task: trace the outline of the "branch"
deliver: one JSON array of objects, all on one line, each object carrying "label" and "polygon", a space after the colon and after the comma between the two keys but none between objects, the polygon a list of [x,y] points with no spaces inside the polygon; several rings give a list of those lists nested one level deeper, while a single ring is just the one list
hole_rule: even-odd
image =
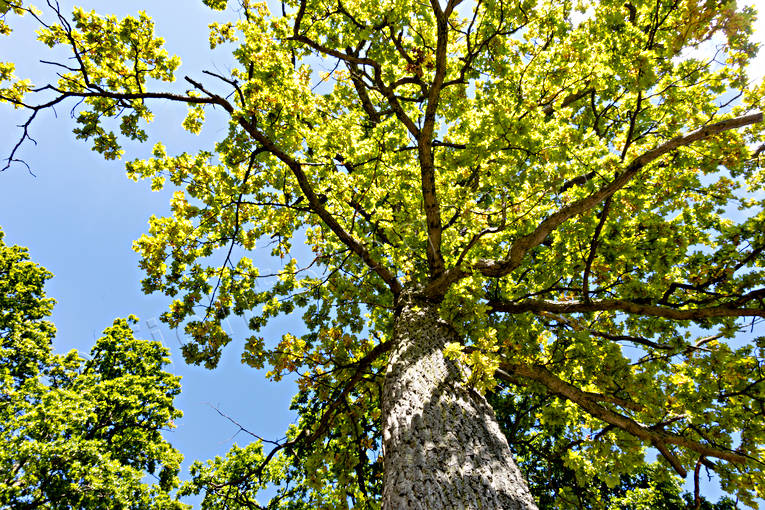
[{"label": "branch", "polygon": [[[570,94],[563,100],[559,107],[560,108],[564,108],[568,106],[582,98],[588,96],[596,90],[591,87],[582,90],[582,91]],[[548,116],[553,114],[555,110],[554,104],[548,104],[542,110],[545,115]]]},{"label": "branch", "polygon": [[[276,143],[243,118],[239,118],[238,122],[248,134],[266,150],[287,165],[295,177],[311,208],[336,235],[374,271],[384,280],[394,294],[399,294],[401,286],[394,274],[375,260],[363,244],[350,235],[326,209],[314,191],[300,163],[278,147]],[[186,81],[209,97],[199,97],[170,93],[123,93],[104,91],[74,92],[49,87],[60,95],[46,103],[35,105],[19,104],[35,112],[51,107],[71,97],[81,98],[102,97],[119,100],[148,99],[163,99],[177,102],[220,105],[231,116],[235,111],[234,106],[227,100],[209,91],[200,83],[186,76]],[[12,161],[19,142],[8,160],[9,165]],[[34,113],[28,122],[34,118]],[[25,125],[25,139],[27,125]]]},{"label": "branch", "polygon": [[285,164],[291,170],[297,181],[311,208],[332,232],[371,269],[386,283],[396,296],[400,293],[402,286],[394,274],[387,268],[374,259],[366,247],[343,228],[336,219],[324,206],[322,201],[314,191],[302,166],[298,161],[278,147],[276,143],[255,127],[253,123],[248,122],[242,118],[239,123],[259,144]]},{"label": "branch", "polygon": [[729,119],[705,126],[685,135],[680,135],[655,148],[648,151],[637,157],[610,183],[588,196],[560,209],[539,224],[534,231],[516,240],[510,248],[510,255],[505,259],[500,260],[482,259],[474,264],[472,269],[486,276],[499,277],[508,274],[520,265],[527,252],[539,244],[553,231],[564,222],[589,210],[627,185],[644,167],[667,153],[726,131],[761,122],[764,114],[759,113]]},{"label": "branch", "polygon": [[652,316],[676,320],[690,320],[694,321],[717,317],[741,317],[750,316],[765,317],[765,309],[747,308],[735,308],[724,305],[704,308],[688,309],[679,309],[639,303],[621,299],[594,301],[587,302],[579,301],[558,302],[554,301],[529,299],[516,303],[494,299],[489,302],[492,311],[504,312],[514,314],[529,312],[580,313],[606,311],[621,311],[626,313]]},{"label": "branch", "polygon": [[240,87],[238,83],[235,79],[230,79],[216,73],[204,70],[201,72],[219,79],[224,82],[232,86],[236,91],[240,99],[243,109],[246,105],[246,101],[243,92]]},{"label": "branch", "polygon": [[516,239],[510,248],[508,257],[504,259],[479,259],[471,268],[451,267],[431,282],[424,290],[424,295],[432,299],[440,298],[453,283],[475,272],[491,277],[503,277],[519,267],[528,251],[542,243],[546,237],[565,221],[588,211],[624,187],[646,166],[662,156],[679,148],[710,137],[716,134],[741,127],[762,122],[763,118],[762,112],[725,120],[702,127],[686,135],[679,135],[637,157],[610,183],[590,195],[561,208],[539,224],[531,233]]},{"label": "branch", "polygon": [[217,412],[219,415],[229,421],[239,429],[235,435],[239,433],[239,432],[243,432],[264,443],[268,443],[277,446],[281,444],[279,441],[275,441],[266,439],[252,432],[246,428],[233,418],[224,412],[219,408],[211,403],[208,402],[207,405]]},{"label": "branch", "polygon": [[432,82],[427,94],[427,100],[422,127],[417,138],[421,178],[421,187],[427,228],[428,240],[426,251],[428,263],[432,278],[438,278],[444,271],[444,262],[441,250],[442,225],[439,201],[437,195],[435,179],[435,164],[433,158],[433,145],[436,120],[436,114],[447,69],[448,23],[448,17],[456,3],[450,1],[446,13],[441,10],[438,0],[431,0],[431,5],[435,15],[437,28],[437,35],[435,61],[435,71]]},{"label": "branch", "polygon": [[[592,392],[581,392],[586,398],[594,402],[606,402],[617,405],[623,408],[639,412],[645,409],[643,406],[633,401],[610,395]],[[510,373],[501,368],[496,371],[495,376],[499,379],[517,386],[528,386],[529,380]],[[467,354],[477,349],[468,346],[463,349]]]},{"label": "branch", "polygon": [[381,67],[377,62],[369,58],[365,58],[342,52],[321,44],[300,33],[300,26],[307,7],[307,0],[301,0],[299,9],[296,15],[293,27],[293,35],[286,40],[293,40],[302,43],[323,54],[332,56],[352,64],[360,65],[371,66],[377,70]]},{"label": "branch", "polygon": [[101,90],[83,92],[65,91],[51,85],[47,85],[36,90],[36,92],[51,90],[59,95],[44,103],[36,104],[30,104],[0,95],[0,99],[7,101],[16,106],[33,111],[25,123],[19,126],[23,130],[22,135],[11,151],[10,155],[6,159],[6,164],[0,171],[6,170],[15,162],[20,162],[26,165],[23,161],[16,159],[15,155],[19,151],[25,140],[29,139],[36,143],[29,134],[29,128],[37,113],[48,108],[52,108],[70,98],[84,99],[98,97],[110,98],[119,101],[154,99],[164,99],[177,102],[196,104],[212,104],[221,106],[229,112],[233,112],[233,108],[225,99],[212,95],[206,98],[172,93],[120,93]]},{"label": "branch", "polygon": [[548,312],[542,312],[543,316],[549,317],[561,323],[567,324],[574,329],[582,329],[594,336],[617,342],[622,341],[626,341],[652,348],[654,349],[670,351],[675,348],[657,343],[645,338],[625,335],[617,335],[589,328],[583,327],[575,320],[568,317]]},{"label": "branch", "polygon": [[[327,211],[318,195],[314,191],[302,166],[298,161],[285,152],[272,140],[255,127],[255,124],[240,117],[238,122],[242,128],[266,150],[284,163],[290,169],[297,180],[300,188],[308,201],[311,208],[321,219],[330,230],[352,251],[362,259],[362,261],[383,279],[396,296],[401,290],[401,285],[393,273],[374,259],[364,245],[357,240],[342,227],[332,214]],[[233,114],[233,107],[226,101],[218,96],[214,96],[208,92],[200,85],[187,77],[186,79],[201,91],[224,102],[228,106],[227,111]]]},{"label": "branch", "polygon": [[704,458],[702,455],[698,460],[695,466],[694,473],[694,510],[700,510],[701,506],[700,487],[699,480],[700,470],[703,464]]},{"label": "branch", "polygon": [[580,175],[569,180],[564,183],[558,190],[558,194],[562,194],[567,190],[575,186],[582,185],[588,181],[594,178],[597,174],[595,171],[591,171],[586,174]]},{"label": "branch", "polygon": [[372,214],[365,210],[357,200],[352,199],[345,202],[350,206],[360,215],[373,227],[372,232],[373,234],[379,241],[395,248],[396,246],[387,236],[384,231],[379,228],[379,222],[375,222]]},{"label": "branch", "polygon": [[594,232],[590,245],[589,253],[586,261],[582,279],[582,299],[586,302],[590,302],[589,289],[589,278],[593,261],[594,261],[599,243],[599,237],[602,231],[602,229],[607,219],[612,201],[612,197],[608,197],[605,201],[600,217],[599,221]]},{"label": "branch", "polygon": [[363,109],[366,113],[373,125],[377,125],[381,119],[380,113],[376,110],[368,93],[367,88],[361,76],[358,66],[352,62],[346,62],[346,65],[349,71],[351,79],[358,96]]},{"label": "branch", "polygon": [[615,426],[655,446],[662,453],[681,476],[685,476],[685,470],[676,458],[669,451],[666,445],[676,445],[696,452],[706,457],[719,458],[734,463],[742,464],[748,461],[748,457],[728,450],[724,450],[702,444],[680,435],[650,428],[643,425],[628,417],[613,411],[598,404],[585,392],[571,384],[561,379],[541,365],[529,365],[500,362],[500,369],[510,375],[539,382],[545,386],[551,392],[573,402],[594,417],[604,422]]},{"label": "branch", "polygon": [[[711,286],[720,283],[726,278],[724,271],[709,270],[710,275],[705,281],[695,284],[676,282],[671,283],[666,291],[658,302],[661,304],[669,304],[668,300],[676,290],[681,289],[691,291],[696,291],[702,293],[712,293],[706,289]],[[751,250],[743,259],[730,268],[734,273],[742,268],[748,263],[765,250],[765,243]],[[746,300],[753,299],[753,297],[749,296],[741,296]]]},{"label": "branch", "polygon": [[[326,409],[314,430],[302,429],[300,431],[294,439],[280,444],[272,449],[262,463],[250,474],[256,474],[259,476],[277,452],[285,448],[291,449],[300,443],[304,442],[309,444],[317,440],[325,431],[347,397],[356,385],[362,378],[365,370],[378,358],[392,348],[392,342],[388,341],[379,344],[356,363],[356,370],[349,380],[346,381],[339,395],[335,398],[324,408]],[[236,483],[243,481],[239,479]],[[249,475],[244,476],[245,480]]]},{"label": "branch", "polygon": [[[105,90],[83,92],[69,91],[65,91],[49,85],[37,90],[38,92],[44,90],[52,90],[60,95],[45,103],[35,105],[13,100],[12,98],[0,96],[0,98],[20,107],[34,111],[38,111],[52,107],[70,98],[78,98],[82,99],[93,98],[107,98],[125,101],[127,100],[164,99],[177,102],[181,102],[195,104],[218,104],[232,114],[233,108],[230,103],[223,98],[213,94],[206,98],[172,93],[153,93],[149,92],[141,93],[125,93],[105,91]],[[199,85],[188,78],[185,79],[195,85]]]}]

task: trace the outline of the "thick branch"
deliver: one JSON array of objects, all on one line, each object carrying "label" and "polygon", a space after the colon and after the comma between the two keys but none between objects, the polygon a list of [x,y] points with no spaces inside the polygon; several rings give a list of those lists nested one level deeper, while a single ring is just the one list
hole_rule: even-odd
[{"label": "thick branch", "polygon": [[499,277],[508,274],[520,265],[527,252],[538,245],[553,231],[564,222],[589,210],[628,184],[639,172],[642,168],[669,152],[726,131],[761,122],[764,114],[760,113],[729,119],[705,126],[686,135],[680,135],[655,148],[648,151],[637,157],[610,183],[588,196],[560,209],[539,224],[534,231],[516,240],[511,247],[509,257],[501,260],[480,260],[474,265],[473,269],[487,276]]},{"label": "thick branch", "polygon": [[739,317],[752,316],[765,317],[765,309],[749,308],[737,308],[724,305],[704,308],[686,309],[678,309],[661,306],[637,303],[631,301],[619,299],[594,301],[587,302],[581,301],[558,302],[545,300],[528,299],[517,303],[497,300],[492,300],[490,304],[491,310],[515,314],[527,312],[576,313],[607,311],[619,311],[627,313],[659,317],[676,320],[701,320],[716,317]]},{"label": "thick branch", "polygon": [[430,283],[424,291],[425,295],[432,299],[437,299],[444,295],[450,285],[470,274],[477,272],[490,277],[500,277],[508,274],[521,265],[526,253],[543,242],[546,237],[565,221],[588,211],[627,185],[639,172],[644,167],[664,155],[679,148],[710,137],[716,134],[741,127],[762,122],[763,114],[759,113],[729,119],[705,126],[686,135],[680,135],[655,148],[648,151],[637,157],[610,183],[586,197],[560,209],[539,224],[531,233],[517,239],[510,248],[508,257],[504,259],[480,259],[471,268],[451,267]]},{"label": "thick branch", "polygon": [[441,10],[438,0],[432,0],[431,4],[436,18],[437,30],[437,39],[435,59],[435,72],[427,94],[427,104],[425,110],[423,124],[417,139],[421,176],[421,186],[426,220],[428,239],[426,251],[429,268],[433,278],[437,278],[444,271],[444,263],[441,251],[441,242],[442,226],[439,201],[437,196],[435,174],[435,164],[433,158],[433,144],[437,109],[447,68],[448,15]]},{"label": "thick branch", "polygon": [[[256,128],[253,123],[247,122],[244,118],[240,118],[239,123],[248,134],[266,150],[275,156],[290,168],[297,181],[311,208],[343,243],[364,261],[366,265],[381,277],[386,283],[394,294],[399,294],[401,286],[394,274],[373,258],[365,246],[345,230],[334,217],[327,210],[318,196],[314,191],[300,163],[279,148],[277,144]],[[230,115],[234,112],[233,106],[226,100],[205,90],[201,85],[188,78],[185,79],[210,96],[214,103],[223,106]]]},{"label": "thick branch", "polygon": [[[610,395],[592,392],[581,392],[585,397],[593,402],[605,402],[617,405],[623,408],[639,412],[643,410],[643,406],[635,402]],[[529,380],[514,374],[507,372],[501,368],[496,371],[495,375],[498,379],[512,384],[518,386],[528,386]],[[466,346],[465,352],[471,352],[472,348]]]},{"label": "thick branch", "polygon": [[[656,446],[660,451],[667,450],[667,445],[674,445],[689,449],[707,457],[719,458],[734,463],[744,463],[749,459],[745,456],[730,451],[708,446],[679,435],[647,427],[630,418],[610,410],[595,402],[587,394],[571,384],[559,378],[541,365],[529,365],[504,363],[500,363],[500,369],[508,374],[539,382],[545,386],[551,392],[575,403],[595,418],[615,426],[635,436]],[[672,454],[668,460],[683,477],[685,471],[679,464]]]}]

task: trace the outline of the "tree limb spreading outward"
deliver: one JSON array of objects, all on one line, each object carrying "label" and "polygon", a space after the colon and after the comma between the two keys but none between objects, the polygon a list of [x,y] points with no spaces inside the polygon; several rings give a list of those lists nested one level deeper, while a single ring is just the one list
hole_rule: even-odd
[{"label": "tree limb spreading outward", "polygon": [[685,477],[687,473],[675,456],[670,453],[667,445],[674,445],[684,447],[707,457],[718,458],[736,463],[744,463],[751,459],[732,451],[713,447],[689,439],[680,435],[670,433],[643,425],[632,419],[609,409],[598,403],[598,400],[605,401],[611,401],[619,405],[626,405],[616,400],[583,391],[558,377],[541,365],[527,365],[502,362],[497,373],[498,378],[514,383],[520,378],[531,380],[541,383],[551,392],[575,403],[591,415],[657,447],[680,476]]},{"label": "tree limb spreading outward", "polygon": [[[703,308],[692,308],[682,309],[638,303],[622,299],[591,301],[587,302],[583,301],[558,302],[542,300],[528,299],[516,303],[497,300],[491,301],[490,305],[493,311],[515,314],[528,312],[581,313],[605,311],[614,311],[677,320],[701,320],[716,317],[765,317],[765,308],[737,308],[735,302],[729,306],[725,304]],[[756,295],[761,295],[765,292],[761,289]],[[751,296],[753,301],[755,296]]]},{"label": "tree limb spreading outward", "polygon": [[508,274],[520,266],[526,254],[533,248],[541,244],[548,235],[564,222],[588,211],[627,185],[644,167],[676,149],[730,130],[763,122],[763,113],[759,112],[717,122],[700,128],[685,135],[679,135],[633,159],[611,182],[593,193],[562,208],[545,219],[530,233],[514,241],[509,249],[509,256],[503,259],[485,259],[476,261],[471,268],[453,267],[430,283],[425,291],[425,295],[436,296],[444,292],[451,284],[469,274],[476,272],[489,277],[500,277]]}]

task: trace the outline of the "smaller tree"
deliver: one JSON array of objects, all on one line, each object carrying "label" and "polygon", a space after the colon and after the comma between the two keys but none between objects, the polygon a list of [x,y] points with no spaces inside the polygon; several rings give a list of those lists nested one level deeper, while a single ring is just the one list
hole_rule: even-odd
[{"label": "smaller tree", "polygon": [[[53,274],[30,260],[26,248],[5,245],[0,229],[0,412],[0,508],[39,509],[176,509],[185,507],[169,494],[178,484],[177,476],[182,457],[160,434],[182,415],[173,405],[174,397],[180,393],[180,378],[164,371],[168,352],[160,343],[136,339],[129,324],[138,321],[135,317],[115,320],[91,350],[90,359],[84,359],[75,350],[63,355],[52,354],[52,343],[56,328],[48,320],[55,300],[45,297],[44,284]],[[154,475],[156,483],[144,483],[147,474]]]}]

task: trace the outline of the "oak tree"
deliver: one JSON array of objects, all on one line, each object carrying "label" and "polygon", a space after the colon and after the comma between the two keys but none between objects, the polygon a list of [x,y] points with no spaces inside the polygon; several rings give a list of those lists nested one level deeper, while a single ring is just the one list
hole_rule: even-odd
[{"label": "oak tree", "polygon": [[[165,52],[148,13],[120,19],[76,8],[70,17],[52,0],[40,11],[20,0],[2,0],[6,16],[25,14],[39,21],[38,39],[52,48],[69,50],[71,58],[46,64],[57,76],[37,85],[13,76],[13,64],[2,64],[0,99],[30,112],[6,165],[17,162],[41,111],[70,104],[78,124],[74,134],[109,159],[123,157],[123,140],[150,142],[146,126],[158,100],[189,106],[183,128],[199,134],[208,115],[225,116],[229,127],[205,152],[172,154],[156,139],[151,158],[127,162],[127,175],[173,189],[171,216],[151,219],[148,233],[134,243],[146,275],[143,289],[172,297],[165,321],[187,332],[186,360],[214,368],[230,338],[221,325],[231,314],[250,317],[251,337],[239,340],[243,363],[269,369],[269,378],[295,377],[300,390],[293,403],[300,417],[282,441],[235,448],[226,458],[195,465],[182,493],[204,492],[207,508],[257,508],[257,491],[275,483],[274,508],[536,508],[485,393],[546,396],[529,434],[553,430],[568,443],[555,454],[580,484],[614,485],[643,468],[649,447],[660,453],[662,470],[697,479],[702,470],[714,470],[725,490],[750,506],[764,490],[765,338],[754,336],[765,313],[765,214],[763,210],[763,83],[751,83],[746,67],[758,49],[749,39],[754,12],[729,1],[667,0],[643,1],[453,0],[360,2],[356,0],[284,0],[281,5],[203,0],[212,9],[230,13],[230,21],[210,24],[210,50],[234,55],[230,70],[190,72],[174,82],[180,59]],[[277,340],[258,333],[274,317],[290,314],[303,320]],[[283,261],[276,274],[261,273],[257,265],[268,256]]]}]

